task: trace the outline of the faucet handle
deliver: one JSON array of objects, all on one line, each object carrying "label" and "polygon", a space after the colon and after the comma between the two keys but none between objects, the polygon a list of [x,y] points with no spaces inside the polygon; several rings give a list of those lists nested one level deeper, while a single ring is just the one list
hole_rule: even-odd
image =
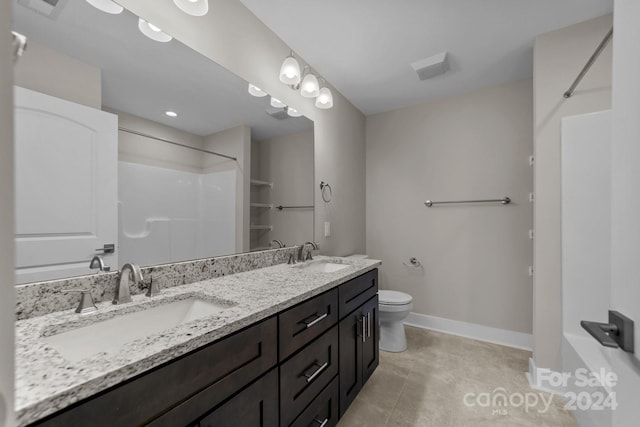
[{"label": "faucet handle", "polygon": [[80,301],[78,306],[75,311],[76,313],[83,314],[87,314],[92,312],[97,311],[97,307],[96,307],[91,294],[90,290],[86,289],[73,289],[69,290],[62,290],[61,293],[80,293],[81,295]]}]

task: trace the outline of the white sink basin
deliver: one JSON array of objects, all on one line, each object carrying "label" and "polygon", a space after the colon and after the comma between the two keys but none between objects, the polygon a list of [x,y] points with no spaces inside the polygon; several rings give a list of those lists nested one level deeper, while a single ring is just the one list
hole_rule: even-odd
[{"label": "white sink basin", "polygon": [[53,347],[65,358],[72,361],[78,361],[102,352],[111,352],[120,350],[132,341],[165,331],[182,324],[218,313],[231,306],[211,302],[192,297],[187,299],[180,300],[131,313],[125,314],[89,325],[43,338],[45,342]]},{"label": "white sink basin", "polygon": [[298,267],[307,271],[328,273],[332,273],[350,267],[349,264],[336,263],[328,261],[320,261],[322,262],[317,262],[305,265],[302,265]]}]

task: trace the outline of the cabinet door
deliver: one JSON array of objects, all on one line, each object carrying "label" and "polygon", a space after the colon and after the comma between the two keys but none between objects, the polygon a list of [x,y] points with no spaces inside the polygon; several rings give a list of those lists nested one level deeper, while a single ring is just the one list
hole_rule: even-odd
[{"label": "cabinet door", "polygon": [[351,403],[355,398],[359,392],[362,386],[362,360],[363,340],[365,339],[363,327],[365,326],[362,310],[358,309],[345,317],[339,324],[340,358],[339,370],[340,386],[340,417],[344,414]]},{"label": "cabinet door", "polygon": [[278,426],[278,374],[276,368],[271,371],[267,374],[214,411],[199,422],[199,427],[274,427]]},{"label": "cabinet door", "polygon": [[366,334],[363,344],[362,357],[362,381],[363,385],[367,381],[379,364],[379,320],[378,316],[379,312],[378,297],[377,295],[362,306],[362,309],[365,325],[364,329]]}]

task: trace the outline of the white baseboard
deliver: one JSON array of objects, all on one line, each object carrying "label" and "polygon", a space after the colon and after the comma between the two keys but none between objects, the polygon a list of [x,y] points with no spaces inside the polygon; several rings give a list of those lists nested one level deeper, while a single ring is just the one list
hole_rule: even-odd
[{"label": "white baseboard", "polygon": [[567,390],[563,386],[554,387],[547,381],[542,381],[539,377],[540,371],[544,371],[548,373],[559,375],[561,374],[555,372],[548,369],[542,369],[537,367],[533,358],[529,358],[529,371],[526,375],[529,382],[530,387],[534,389],[550,393],[564,396]]},{"label": "white baseboard", "polygon": [[481,325],[458,321],[415,313],[411,312],[405,320],[404,324],[411,326],[422,328],[492,343],[528,350],[532,350],[533,338],[531,334],[495,328]]}]

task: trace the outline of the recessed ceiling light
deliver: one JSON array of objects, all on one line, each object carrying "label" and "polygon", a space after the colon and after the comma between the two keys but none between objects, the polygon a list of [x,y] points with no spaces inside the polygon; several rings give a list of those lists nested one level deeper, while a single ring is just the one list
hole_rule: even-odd
[{"label": "recessed ceiling light", "polygon": [[111,14],[118,14],[122,13],[124,8],[118,4],[111,0],[86,0],[89,4],[98,9],[104,12]]},{"label": "recessed ceiling light", "polygon": [[165,114],[166,116],[174,118],[178,116],[178,114],[176,112],[172,111],[166,111]]}]

